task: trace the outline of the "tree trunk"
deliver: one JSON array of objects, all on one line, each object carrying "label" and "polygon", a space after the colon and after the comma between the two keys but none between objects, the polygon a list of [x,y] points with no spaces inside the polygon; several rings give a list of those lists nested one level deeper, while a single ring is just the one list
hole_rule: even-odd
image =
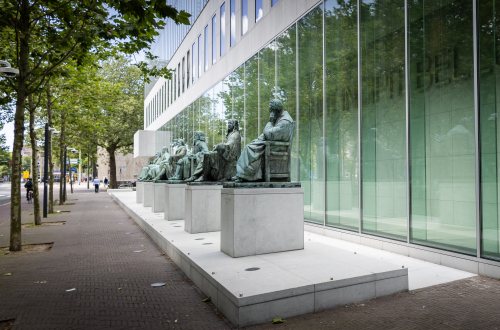
[{"label": "tree trunk", "polygon": [[[48,155],[45,157],[48,157],[48,163],[49,167],[48,172],[49,183],[48,204],[48,213],[54,213],[54,206],[53,193],[54,183],[53,170],[52,147],[52,135],[50,131],[46,142],[48,145]],[[47,84],[46,92],[47,96],[47,122],[50,128],[52,126],[52,101],[49,82]]]},{"label": "tree trunk", "polygon": [[105,148],[109,155],[110,179],[109,177],[109,186],[111,189],[115,189],[118,187],[116,177],[116,161],[115,154],[116,148],[114,147]]},{"label": "tree trunk", "polygon": [[[31,94],[28,98],[28,105],[30,118],[29,119],[29,130],[30,140],[32,152],[32,168],[33,190],[34,219],[35,225],[41,225],[41,221],[40,206],[38,184],[39,166],[37,145],[37,141],[35,129],[35,106],[33,101],[33,97]],[[46,157],[46,155],[43,156]]]},{"label": "tree trunk", "polygon": [[65,162],[64,156],[65,145],[64,147],[65,141],[65,111],[61,111],[61,129],[60,134],[59,149],[60,155],[60,179],[59,200],[59,205],[63,205],[64,203],[64,193],[65,177],[63,177],[63,169]]},{"label": "tree trunk", "polygon": [[26,83],[26,79],[29,68],[29,40],[30,36],[29,13],[29,0],[22,0],[20,7],[19,18],[19,38],[17,41],[19,44],[19,58],[18,62],[19,66],[19,74],[17,84],[17,95],[16,110],[14,120],[14,141],[12,155],[12,170],[11,193],[11,217],[10,240],[9,251],[18,251],[22,250],[21,231],[21,187],[20,183],[22,158],[21,153],[23,147],[24,131],[24,111],[26,98],[28,93]]}]

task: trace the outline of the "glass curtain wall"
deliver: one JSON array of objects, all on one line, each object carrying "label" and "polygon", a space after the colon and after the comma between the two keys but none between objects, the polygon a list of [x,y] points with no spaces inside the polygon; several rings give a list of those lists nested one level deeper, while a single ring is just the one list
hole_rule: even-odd
[{"label": "glass curtain wall", "polygon": [[500,128],[498,124],[498,119],[500,108],[500,15],[500,1],[496,0],[479,2],[478,18],[480,59],[479,79],[480,83],[480,132],[481,188],[482,198],[481,202],[482,214],[482,238],[481,252],[483,257],[500,260],[500,222],[499,177],[500,151],[499,147],[500,137]]},{"label": "glass curtain wall", "polygon": [[[292,180],[301,181],[304,192],[305,220],[330,226],[472,255],[477,254],[476,217],[476,179],[481,181],[481,256],[500,261],[500,244],[498,148],[500,132],[497,126],[497,96],[500,92],[498,64],[500,60],[497,6],[500,0],[478,2],[479,60],[479,101],[481,178],[476,178],[476,143],[474,99],[473,22],[472,1],[446,0],[407,0],[407,25],[405,29],[405,0],[367,1],[347,0],[328,0],[312,10],[193,103],[162,128],[172,132],[172,137],[183,137],[192,145],[193,130],[206,132],[209,148],[224,140],[228,118],[239,119],[243,145],[258,137],[268,118],[268,101],[274,95],[283,99],[285,108],[296,121],[296,129],[292,154]],[[179,74],[176,70],[170,86],[172,100],[177,95]],[[151,103],[148,108],[151,117],[156,106]],[[405,58],[405,41],[408,41],[408,57]],[[201,51],[197,62],[202,65],[208,56],[201,60]],[[360,194],[363,219],[360,221]],[[361,160],[358,141],[361,137]],[[406,141],[408,124],[410,141]],[[361,100],[357,99],[360,86]]]},{"label": "glass curtain wall", "polygon": [[406,241],[407,234],[406,135],[405,58],[405,35],[404,0],[392,0],[390,1],[363,1],[361,5],[360,20],[361,42],[361,81],[362,95],[361,140],[362,196],[363,210],[362,232],[399,239]]},{"label": "glass curtain wall", "polygon": [[358,110],[357,13],[357,0],[343,1],[330,0],[325,2],[325,90],[326,120],[325,124],[326,152],[326,224],[337,227],[354,230],[359,230],[359,216],[358,133]]},{"label": "glass curtain wall", "polygon": [[475,138],[473,68],[473,24],[472,1],[454,0],[420,0],[408,2],[408,7],[410,46],[409,62],[410,70],[410,132],[411,168],[411,242],[474,255],[476,255]]},{"label": "glass curtain wall", "polygon": [[325,188],[323,121],[323,49],[322,45],[323,27],[323,5],[320,5],[310,12],[297,23],[298,43],[298,65],[299,115],[299,150],[300,178],[304,192],[304,217],[314,222],[324,223],[324,204]]}]

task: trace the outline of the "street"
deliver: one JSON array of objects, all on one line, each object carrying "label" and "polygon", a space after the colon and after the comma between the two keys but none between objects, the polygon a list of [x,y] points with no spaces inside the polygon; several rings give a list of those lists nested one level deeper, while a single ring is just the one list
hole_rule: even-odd
[{"label": "street", "polygon": [[11,187],[10,183],[0,183],[0,207],[10,203],[10,193]]}]

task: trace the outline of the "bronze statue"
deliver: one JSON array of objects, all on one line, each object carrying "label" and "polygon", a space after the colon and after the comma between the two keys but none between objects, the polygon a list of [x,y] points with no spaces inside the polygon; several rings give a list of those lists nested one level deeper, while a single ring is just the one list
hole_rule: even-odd
[{"label": "bronze statue", "polygon": [[191,163],[193,160],[193,170],[197,165],[198,163],[202,161],[204,154],[208,152],[208,147],[206,142],[205,133],[198,131],[194,132],[193,147],[192,153],[187,154],[178,160],[176,165],[176,169],[175,176],[170,179],[173,180],[184,180],[190,176],[191,168]]},{"label": "bronze statue", "polygon": [[228,126],[226,138],[226,143],[221,143],[215,146],[213,151],[205,154],[201,161],[198,164],[192,176],[185,181],[226,181],[231,179],[236,173],[236,163],[241,151],[241,136],[239,130],[239,124],[237,120],[232,119],[228,121]]},{"label": "bronze statue", "polygon": [[163,147],[161,151],[157,153],[147,166],[143,167],[138,178],[139,181],[151,181],[155,180],[166,179],[169,174],[171,170],[169,163],[170,155],[167,147]]},{"label": "bronze statue", "polygon": [[293,136],[294,122],[288,112],[283,110],[283,105],[281,100],[277,99],[272,99],[269,104],[270,118],[264,129],[263,133],[256,139],[246,146],[238,159],[236,169],[236,175],[232,179],[235,181],[258,181],[263,179],[262,160],[265,150],[265,141],[270,141],[289,142]]}]

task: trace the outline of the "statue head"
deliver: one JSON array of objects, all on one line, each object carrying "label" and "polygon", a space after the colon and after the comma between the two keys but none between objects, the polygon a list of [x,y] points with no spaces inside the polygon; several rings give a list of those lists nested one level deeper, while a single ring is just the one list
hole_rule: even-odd
[{"label": "statue head", "polygon": [[227,128],[228,132],[229,133],[233,131],[238,131],[239,129],[239,124],[238,120],[234,119],[230,119],[229,121],[228,119],[228,125],[227,123],[228,130]]},{"label": "statue head", "polygon": [[274,98],[276,99],[272,99],[269,104],[270,118],[270,122],[274,124],[275,124],[276,120],[279,118],[283,111],[283,105],[282,100]]},{"label": "statue head", "polygon": [[205,134],[203,132],[199,131],[195,131],[194,134],[194,136],[193,143],[197,141],[205,141]]}]

